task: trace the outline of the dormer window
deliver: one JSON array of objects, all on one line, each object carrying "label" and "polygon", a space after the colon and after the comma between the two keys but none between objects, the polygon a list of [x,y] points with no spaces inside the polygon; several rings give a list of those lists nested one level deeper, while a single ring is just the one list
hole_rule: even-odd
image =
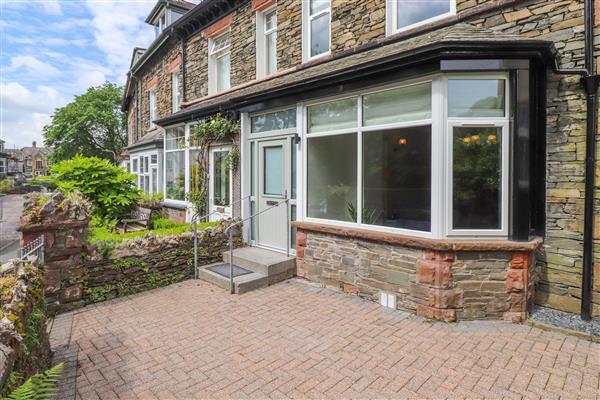
[{"label": "dormer window", "polygon": [[155,25],[155,33],[156,37],[158,37],[166,27],[168,25],[167,22],[167,15],[166,11],[167,10],[163,11],[159,18],[158,17],[157,25]]},{"label": "dormer window", "polygon": [[230,88],[230,48],[229,31],[213,39],[209,39],[209,93],[216,93],[221,92]]}]

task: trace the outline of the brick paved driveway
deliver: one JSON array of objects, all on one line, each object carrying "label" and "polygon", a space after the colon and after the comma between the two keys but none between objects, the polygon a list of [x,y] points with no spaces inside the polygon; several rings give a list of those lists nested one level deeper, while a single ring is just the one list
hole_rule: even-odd
[{"label": "brick paved driveway", "polygon": [[165,288],[93,306],[58,318],[53,329],[52,340],[59,358],[66,360],[71,369],[62,385],[63,398],[97,399],[136,398],[143,399],[244,398],[535,398],[599,398],[600,344],[528,327],[499,322],[450,324],[433,323],[340,294],[318,289],[301,282],[291,281],[239,296],[232,296],[221,290],[199,281],[188,281]]}]

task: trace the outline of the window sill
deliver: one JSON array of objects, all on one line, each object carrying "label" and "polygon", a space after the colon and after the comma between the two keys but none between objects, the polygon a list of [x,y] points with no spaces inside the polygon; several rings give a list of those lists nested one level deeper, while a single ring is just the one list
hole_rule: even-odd
[{"label": "window sill", "polygon": [[361,239],[380,242],[404,246],[412,248],[442,251],[533,251],[540,247],[543,242],[542,238],[536,237],[529,241],[525,242],[519,242],[499,239],[495,240],[487,239],[474,239],[470,240],[462,239],[433,239],[421,238],[385,232],[379,232],[359,228],[339,227],[330,225],[308,222],[295,221],[290,224],[296,228],[302,230],[328,234],[355,239]]}]

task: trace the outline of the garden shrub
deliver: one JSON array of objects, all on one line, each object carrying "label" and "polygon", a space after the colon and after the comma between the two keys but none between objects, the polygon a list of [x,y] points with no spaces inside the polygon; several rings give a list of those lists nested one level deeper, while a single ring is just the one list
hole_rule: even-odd
[{"label": "garden shrub", "polygon": [[123,216],[138,202],[141,197],[135,185],[135,175],[125,172],[122,168],[112,164],[107,160],[96,157],[86,157],[77,155],[72,159],[60,162],[52,167],[50,178],[62,191],[67,192],[77,190],[93,203],[93,214],[104,220],[116,220]]},{"label": "garden shrub", "polygon": [[183,224],[167,219],[168,218],[157,218],[153,220],[152,228],[155,229],[173,228]]},{"label": "garden shrub", "polygon": [[0,194],[4,194],[9,192],[9,191],[13,189],[14,185],[14,181],[11,179],[0,179]]}]

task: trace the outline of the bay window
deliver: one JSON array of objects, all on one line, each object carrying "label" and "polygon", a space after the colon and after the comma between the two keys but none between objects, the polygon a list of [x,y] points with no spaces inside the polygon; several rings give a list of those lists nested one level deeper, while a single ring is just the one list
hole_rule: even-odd
[{"label": "bay window", "polygon": [[209,40],[209,94],[217,93],[226,90],[230,88],[230,43],[229,32]]},{"label": "bay window", "polygon": [[386,5],[387,16],[386,21],[388,34],[393,34],[420,25],[425,24],[450,15],[454,14],[456,9],[456,0],[387,0]]},{"label": "bay window", "polygon": [[185,128],[181,126],[166,129],[165,134],[165,199],[179,201],[183,201],[185,197]]},{"label": "bay window", "polygon": [[306,109],[306,143],[305,168],[306,218],[322,220],[330,223],[411,234],[427,237],[460,236],[506,236],[508,221],[508,107],[507,80],[505,76],[442,76],[428,80],[309,105]]},{"label": "bay window", "polygon": [[318,56],[329,54],[331,42],[331,0],[308,0],[302,2],[303,6],[303,60],[305,61]]}]

